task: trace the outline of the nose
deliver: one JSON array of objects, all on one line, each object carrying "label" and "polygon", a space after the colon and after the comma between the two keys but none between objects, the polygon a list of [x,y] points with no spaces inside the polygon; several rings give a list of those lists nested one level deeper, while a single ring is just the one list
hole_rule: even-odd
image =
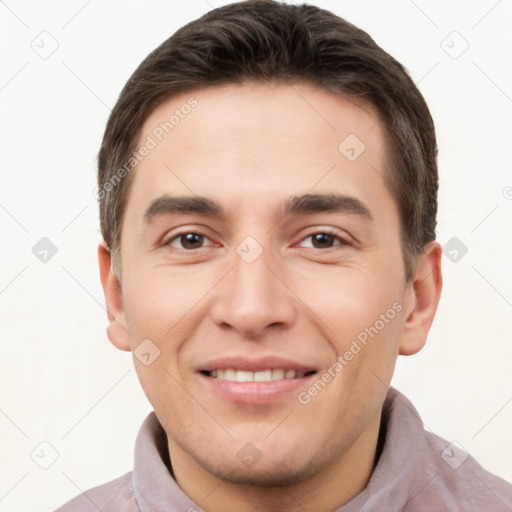
[{"label": "nose", "polygon": [[269,328],[277,329],[290,327],[294,323],[297,313],[296,303],[293,293],[276,270],[277,266],[272,264],[265,251],[254,261],[249,263],[237,254],[234,255],[234,264],[232,269],[221,282],[217,290],[216,300],[211,309],[211,314],[215,323],[225,329],[229,328],[237,331],[240,336],[250,339],[262,338]]}]

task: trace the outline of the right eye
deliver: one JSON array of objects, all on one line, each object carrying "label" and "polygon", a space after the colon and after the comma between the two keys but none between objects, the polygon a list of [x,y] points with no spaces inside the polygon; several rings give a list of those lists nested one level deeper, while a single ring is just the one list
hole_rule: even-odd
[{"label": "right eye", "polygon": [[199,233],[193,232],[182,232],[175,235],[167,241],[164,245],[168,245],[182,250],[189,251],[200,248],[204,247],[203,243],[207,240],[210,240],[206,236]]}]

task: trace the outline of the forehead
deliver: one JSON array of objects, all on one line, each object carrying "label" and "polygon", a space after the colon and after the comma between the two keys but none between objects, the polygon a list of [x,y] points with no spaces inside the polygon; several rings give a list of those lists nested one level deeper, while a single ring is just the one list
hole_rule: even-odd
[{"label": "forehead", "polygon": [[239,207],[254,208],[253,201],[270,206],[288,196],[309,192],[320,193],[335,192],[365,197],[370,203],[391,199],[384,182],[386,150],[382,127],[372,110],[355,104],[339,95],[306,83],[286,84],[247,83],[211,87],[174,96],[157,107],[144,123],[137,148],[149,147],[136,167],[130,192],[132,206],[142,211],[151,200],[165,193],[180,195],[202,195],[223,202],[228,201]]}]

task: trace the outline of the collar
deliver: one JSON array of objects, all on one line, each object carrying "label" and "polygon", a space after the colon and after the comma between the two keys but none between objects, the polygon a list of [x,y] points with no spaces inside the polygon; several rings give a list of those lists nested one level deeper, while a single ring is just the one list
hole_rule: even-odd
[{"label": "collar", "polygon": [[[384,403],[381,424],[385,434],[382,452],[366,488],[348,503],[335,512],[353,512],[379,510],[400,510],[420,489],[423,481],[425,486],[432,477],[422,469],[422,445],[424,441],[424,428],[418,413],[409,400],[394,388],[390,388]],[[202,512],[201,508],[184,493],[175,481],[169,468],[167,441],[166,434],[155,413],[151,412],[143,423],[136,440],[134,467],[132,478],[135,497],[141,512]]]}]

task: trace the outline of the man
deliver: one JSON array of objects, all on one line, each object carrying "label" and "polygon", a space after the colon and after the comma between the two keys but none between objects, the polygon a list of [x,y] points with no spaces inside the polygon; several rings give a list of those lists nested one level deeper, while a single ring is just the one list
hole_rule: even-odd
[{"label": "man", "polygon": [[60,511],[313,511],[317,512],[471,510],[512,511],[512,492],[508,483],[488,473],[455,446],[424,430],[416,410],[402,394],[389,387],[397,356],[417,353],[424,345],[436,311],[442,287],[440,246],[435,239],[438,182],[434,125],[425,102],[404,68],[362,31],[329,12],[310,6],[292,6],[265,0],[223,6],[184,27],[146,58],[125,86],[109,120],[99,156],[98,198],[104,243],[99,248],[100,271],[109,317],[108,337],[118,349],[133,351],[136,371],[153,409],[137,436],[134,470],[114,481],[81,494]]}]

